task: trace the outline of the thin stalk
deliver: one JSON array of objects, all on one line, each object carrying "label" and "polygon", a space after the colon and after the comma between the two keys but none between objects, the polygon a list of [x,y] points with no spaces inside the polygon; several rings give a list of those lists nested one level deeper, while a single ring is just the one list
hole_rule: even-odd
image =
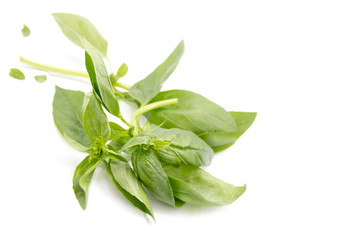
[{"label": "thin stalk", "polygon": [[53,72],[63,74],[72,76],[83,77],[88,78],[89,77],[88,73],[84,72],[71,70],[67,69],[60,68],[48,65],[42,64],[20,57],[20,62],[21,62],[39,69],[44,70],[49,72]]},{"label": "thin stalk", "polygon": [[131,115],[131,119],[130,120],[132,125],[138,128],[134,130],[136,134],[138,129],[139,131],[140,129],[140,115],[141,115],[149,111],[162,107],[172,105],[174,105],[178,103],[178,99],[176,98],[172,98],[174,99],[171,99],[155,102],[141,107]]},{"label": "thin stalk", "polygon": [[[21,62],[28,65],[48,72],[52,72],[66,75],[80,77],[89,78],[89,77],[88,73],[80,71],[78,71],[67,69],[57,67],[43,64],[39,63],[20,57],[20,62]],[[118,82],[117,83],[116,81],[115,86],[126,90],[129,90],[131,86],[127,84]]]},{"label": "thin stalk", "polygon": [[128,90],[132,87],[131,86],[127,84],[119,82],[117,82],[113,85],[115,86],[123,89]]},{"label": "thin stalk", "polygon": [[132,125],[124,119],[122,115],[120,113],[119,117],[122,122],[126,124],[129,128],[133,126]]}]

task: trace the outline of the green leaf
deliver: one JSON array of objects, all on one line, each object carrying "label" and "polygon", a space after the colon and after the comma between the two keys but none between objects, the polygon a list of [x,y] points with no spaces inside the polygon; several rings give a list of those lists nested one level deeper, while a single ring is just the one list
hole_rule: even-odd
[{"label": "green leaf", "polygon": [[23,72],[18,69],[14,68],[13,68],[11,69],[10,70],[9,75],[13,78],[17,79],[18,80],[25,80],[25,76]]},{"label": "green leaf", "polygon": [[83,40],[83,45],[86,51],[85,56],[86,67],[94,90],[97,96],[101,101],[103,105],[109,112],[118,117],[120,115],[119,104],[115,96],[114,90],[112,85],[109,79],[107,71],[101,55],[98,50],[92,46],[89,42]]},{"label": "green leaf", "polygon": [[133,148],[134,147],[143,145],[147,146],[151,146],[155,143],[153,143],[154,137],[151,133],[145,132],[138,134],[127,141],[125,145],[123,146],[121,150],[124,151],[128,149],[129,150]]},{"label": "green leaf", "polygon": [[168,204],[173,206],[175,205],[175,201],[170,183],[167,176],[164,171],[157,157],[151,149],[145,150],[142,148],[137,148],[132,154],[131,158],[133,167],[139,178],[144,185],[152,194],[154,196],[158,199]]},{"label": "green leaf", "polygon": [[108,145],[113,148],[113,150],[119,151],[123,149],[121,148],[132,138],[131,136],[127,134],[128,135],[119,136],[111,140],[111,141]]},{"label": "green leaf", "polygon": [[[200,136],[212,132],[232,132],[237,131],[237,127],[234,118],[224,109],[218,105],[204,97],[191,91],[181,90],[169,90],[171,91],[160,92],[156,97],[151,100],[151,103],[172,98],[178,98],[178,104],[155,109],[144,114],[150,122],[156,125],[162,125],[163,128],[178,128],[191,131]],[[206,142],[210,145],[210,143]]]},{"label": "green leaf", "polygon": [[84,92],[64,89],[57,86],[55,88],[55,93],[53,101],[53,117],[55,124],[57,128],[65,139],[71,146],[80,151],[87,151],[91,146],[91,141],[87,135],[84,129],[83,124],[83,111],[82,106],[84,102],[85,96]]},{"label": "green leaf", "polygon": [[101,163],[102,159],[100,158],[94,158],[90,160],[90,156],[87,156],[76,168],[73,179],[73,187],[75,195],[81,207],[84,209],[86,208],[87,200],[87,194],[90,183],[94,172],[97,166]]},{"label": "green leaf", "polygon": [[45,75],[37,75],[34,77],[37,82],[42,83],[46,81],[47,80],[47,76]]},{"label": "green leaf", "polygon": [[125,129],[119,125],[113,122],[109,122],[110,127],[111,131],[111,135],[110,140],[123,136],[127,136],[129,134],[129,130]]},{"label": "green leaf", "polygon": [[128,161],[122,156],[117,152],[115,150],[111,150],[110,148],[106,149],[105,148],[105,152],[104,154],[106,158],[113,159],[118,161],[127,163]]},{"label": "green leaf", "polygon": [[233,117],[235,121],[237,126],[237,130],[232,132],[227,132],[221,131],[223,132],[209,132],[200,136],[205,141],[212,147],[215,152],[218,152],[223,150],[229,147],[234,144],[239,137],[251,126],[254,121],[256,117],[257,113],[253,112],[230,112],[231,116]]},{"label": "green leaf", "polygon": [[25,37],[29,36],[31,32],[29,28],[25,25],[23,25],[23,27],[21,31],[23,36]]},{"label": "green leaf", "polygon": [[193,132],[179,129],[175,128],[171,129],[165,129],[159,128],[155,133],[156,138],[170,143],[170,145],[156,151],[157,154],[160,160],[162,160],[167,163],[171,163],[174,164],[178,162],[181,162],[185,164],[192,165],[196,166],[209,165],[214,155],[213,151],[209,145],[195,134]]},{"label": "green leaf", "polygon": [[124,62],[119,68],[116,75],[118,78],[122,78],[123,77],[127,74],[128,70],[128,67]]},{"label": "green leaf", "polygon": [[83,48],[82,40],[85,39],[105,57],[107,53],[107,42],[101,35],[94,25],[87,19],[78,15],[74,14],[64,13],[52,13],[53,16],[56,21],[64,34],[68,39],[80,47]]},{"label": "green leaf", "polygon": [[150,74],[144,79],[134,84],[129,90],[130,96],[139,101],[143,105],[149,102],[152,98],[156,96],[160,90],[163,84],[173,72],[177,66],[184,52],[184,43],[182,40],[178,45],[165,61],[160,65]]},{"label": "green leaf", "polygon": [[182,165],[178,167],[174,167],[169,165],[170,166],[164,166],[164,169],[169,178],[175,197],[187,203],[195,205],[208,206],[218,206],[231,204],[233,202],[244,193],[246,186],[237,187],[214,177],[200,168],[186,165]]},{"label": "green leaf", "polygon": [[151,206],[145,191],[143,187],[133,171],[129,165],[130,164],[114,161],[110,161],[107,165],[107,172],[110,179],[121,193],[136,207],[142,211],[148,214],[154,218]]},{"label": "green leaf", "polygon": [[111,132],[109,122],[108,123],[107,117],[103,111],[101,106],[100,104],[94,95],[92,95],[84,112],[83,123],[85,131],[89,138],[93,141],[99,141],[106,142],[109,138],[110,140]]}]

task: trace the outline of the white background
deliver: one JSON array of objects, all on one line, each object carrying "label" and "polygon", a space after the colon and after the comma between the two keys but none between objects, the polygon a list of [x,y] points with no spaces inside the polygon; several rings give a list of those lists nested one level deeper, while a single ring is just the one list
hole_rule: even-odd
[{"label": "white background", "polygon": [[[341,87],[342,71],[342,1],[289,0],[285,1],[106,1],[13,1],[0,2],[1,46],[0,143],[0,239],[240,239],[342,239],[342,173],[342,139]],[[243,196],[230,206],[214,208],[199,208],[188,206],[175,209],[151,199],[156,219],[156,224],[126,201],[108,180],[103,167],[97,170],[90,188],[88,205],[85,212],[80,208],[72,190],[72,178],[75,167],[86,156],[68,146],[55,128],[52,117],[52,100],[55,86],[86,91],[91,89],[88,80],[67,78],[48,73],[48,80],[42,84],[35,82],[33,76],[42,72],[25,67],[18,60],[20,56],[44,63],[84,71],[84,52],[66,39],[51,16],[51,12],[69,12],[85,16],[92,21],[109,43],[108,55],[115,69],[125,62],[130,69],[124,80],[129,85],[143,78],[167,57],[180,40],[185,40],[185,53],[177,69],[162,89],[188,89],[199,93],[216,102],[228,110],[258,112],[257,119],[249,130],[229,149],[216,155],[212,164],[205,169],[215,176],[235,185],[247,184],[247,190]],[[9,78],[8,73],[11,67],[20,68],[26,75],[25,82]],[[24,38],[21,34],[22,23],[31,27],[31,36]]]}]

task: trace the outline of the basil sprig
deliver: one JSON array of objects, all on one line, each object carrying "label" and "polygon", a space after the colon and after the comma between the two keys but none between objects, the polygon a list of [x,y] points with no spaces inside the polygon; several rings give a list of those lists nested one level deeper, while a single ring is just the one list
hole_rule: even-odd
[{"label": "basil sprig", "polygon": [[[56,86],[53,102],[53,118],[58,131],[72,147],[87,154],[76,168],[73,180],[73,189],[81,208],[86,209],[88,191],[93,174],[99,165],[104,164],[109,179],[122,195],[138,209],[154,218],[153,212],[145,188],[155,198],[171,206],[178,207],[187,204],[206,206],[218,206],[230,204],[244,193],[246,186],[234,186],[212,176],[200,168],[211,163],[215,153],[230,147],[251,125],[255,119],[256,113],[228,111],[205,97],[191,91],[179,90],[160,91],[163,84],[177,67],[184,52],[184,41],[180,42],[171,54],[153,71],[146,77],[131,87],[121,81],[128,71],[127,64],[122,64],[115,73],[107,68],[107,42],[88,19],[74,14],[54,13],[54,17],[65,36],[74,43],[85,50],[85,63],[87,72],[68,70],[41,64],[22,58],[22,62],[43,70],[81,77],[89,77],[92,88],[90,93],[64,89]],[[138,105],[137,111],[133,112],[129,121],[122,117],[118,99]],[[9,75],[23,80],[23,74],[14,68]],[[144,126],[141,126],[141,116],[145,116],[147,120]],[[108,114],[112,118],[117,122],[109,121]],[[124,123],[125,128],[116,122]]]}]

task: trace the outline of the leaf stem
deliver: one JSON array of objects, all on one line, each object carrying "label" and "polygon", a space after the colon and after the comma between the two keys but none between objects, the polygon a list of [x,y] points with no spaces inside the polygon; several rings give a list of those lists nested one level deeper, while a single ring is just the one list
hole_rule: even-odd
[{"label": "leaf stem", "polygon": [[67,69],[60,68],[48,65],[42,64],[20,57],[20,62],[21,62],[39,69],[44,70],[49,72],[53,72],[63,74],[72,76],[83,77],[88,78],[89,77],[88,73],[84,72],[71,70]]},{"label": "leaf stem", "polygon": [[131,120],[130,118],[131,125],[135,126],[134,132],[137,133],[138,130],[140,130],[140,115],[141,115],[147,112],[155,109],[158,108],[171,105],[174,105],[178,103],[178,99],[176,98],[172,98],[174,99],[170,99],[156,102],[146,105],[142,106],[136,111],[131,115]]},{"label": "leaf stem", "polygon": [[[80,77],[89,78],[89,77],[88,73],[80,71],[78,71],[67,69],[57,67],[43,64],[32,61],[22,57],[20,57],[20,62],[21,62],[28,65],[48,72],[52,72],[66,75]],[[117,82],[116,81],[115,86],[126,90],[129,90],[131,86],[127,84],[123,83]]]},{"label": "leaf stem", "polygon": [[129,128],[133,126],[123,118],[125,117],[123,117],[120,113],[119,117],[122,122],[126,124]]},{"label": "leaf stem", "polygon": [[117,87],[119,87],[123,89],[128,90],[132,87],[131,86],[127,84],[119,82],[116,82],[114,85]]}]

